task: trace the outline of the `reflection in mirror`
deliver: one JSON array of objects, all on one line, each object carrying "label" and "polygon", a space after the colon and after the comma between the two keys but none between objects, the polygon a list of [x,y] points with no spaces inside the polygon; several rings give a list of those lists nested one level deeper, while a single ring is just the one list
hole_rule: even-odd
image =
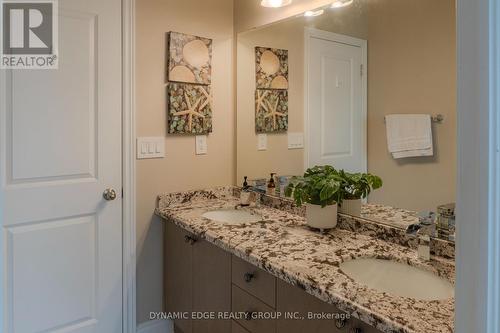
[{"label": "reflection in mirror", "polygon": [[237,178],[240,184],[246,175],[252,184],[266,191],[270,173],[276,173],[274,194],[283,195],[285,187],[291,176],[304,174],[305,169],[318,165],[327,165],[351,173],[367,173],[380,176],[384,186],[371,192],[358,213],[361,217],[404,228],[419,222],[419,215],[435,212],[436,229],[432,234],[453,241],[456,167],[456,75],[455,2],[451,0],[436,1],[430,0],[354,0],[352,4],[339,8],[326,7],[239,34],[237,42]]}]

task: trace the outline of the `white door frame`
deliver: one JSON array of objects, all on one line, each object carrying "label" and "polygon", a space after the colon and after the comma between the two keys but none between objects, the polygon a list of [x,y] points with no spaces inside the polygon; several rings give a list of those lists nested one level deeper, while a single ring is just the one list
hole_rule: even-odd
[{"label": "white door frame", "polygon": [[[122,117],[122,130],[123,140],[122,149],[123,193],[122,207],[123,215],[123,242],[122,259],[123,263],[122,274],[122,298],[123,304],[122,333],[136,333],[136,217],[135,208],[136,204],[135,167],[135,0],[122,0],[122,82],[122,100],[123,104]],[[3,319],[3,302],[0,302],[0,323]],[[6,286],[1,286],[0,291],[2,298],[7,291]],[[0,255],[0,272],[2,272],[4,263]],[[2,193],[0,190],[0,208],[2,207],[3,201]]]},{"label": "white door frame", "polygon": [[[362,39],[330,32],[313,28],[307,27],[304,30],[304,163],[304,172],[308,167],[309,155],[310,151],[309,144],[309,82],[308,78],[309,68],[310,46],[310,38],[319,38],[329,41],[341,43],[353,46],[360,47],[362,51],[362,64],[363,68],[362,85],[362,113],[365,119],[367,119],[367,41]],[[367,143],[365,139],[362,146],[365,153],[364,166],[364,170],[367,170]],[[366,134],[367,132],[367,121],[365,121],[363,128]]]},{"label": "white door frame", "polygon": [[458,104],[458,124],[457,147],[458,158],[457,189],[457,204],[456,303],[455,318],[456,333],[497,333],[500,326],[500,114],[500,6],[497,0],[457,0]]},{"label": "white door frame", "polygon": [[122,74],[123,84],[122,88],[123,108],[122,128],[123,138],[122,152],[123,176],[123,251],[122,255],[123,263],[123,277],[122,281],[123,295],[123,333],[136,333],[136,321],[136,202],[135,139],[136,135],[135,130],[135,4],[136,0],[122,0],[122,47],[123,51],[122,58],[123,70]]}]

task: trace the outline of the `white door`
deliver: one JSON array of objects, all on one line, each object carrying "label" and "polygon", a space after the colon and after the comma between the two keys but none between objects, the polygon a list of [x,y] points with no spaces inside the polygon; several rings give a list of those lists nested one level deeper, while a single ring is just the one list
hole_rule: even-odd
[{"label": "white door", "polygon": [[307,142],[305,163],[307,168],[317,165],[331,165],[337,168],[352,172],[366,172],[366,162],[367,158],[366,141],[366,71],[366,41],[314,29],[306,29],[306,44],[306,110]]},{"label": "white door", "polygon": [[[59,0],[59,70],[0,70],[0,218],[3,247],[1,260],[2,286],[2,332],[11,333],[60,332],[97,333],[120,333],[122,327],[121,151],[121,0]],[[115,189],[118,195],[114,201],[103,200],[103,191],[108,188]]]}]

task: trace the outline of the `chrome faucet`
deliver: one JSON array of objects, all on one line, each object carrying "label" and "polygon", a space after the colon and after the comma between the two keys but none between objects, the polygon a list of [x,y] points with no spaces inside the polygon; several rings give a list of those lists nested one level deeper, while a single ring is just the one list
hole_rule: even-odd
[{"label": "chrome faucet", "polygon": [[406,233],[411,236],[418,238],[418,244],[417,252],[419,258],[426,261],[430,260],[430,238],[435,236],[436,228],[435,222],[436,218],[436,214],[433,212],[422,212],[418,214],[419,222],[416,224],[412,224],[407,227]]},{"label": "chrome faucet", "polygon": [[261,202],[262,198],[261,194],[254,191],[249,187],[250,188],[245,189],[245,191],[242,191],[242,195],[244,193],[249,196],[243,200],[238,204],[234,206],[235,210],[239,209],[240,208],[252,206],[255,207],[260,207]]}]

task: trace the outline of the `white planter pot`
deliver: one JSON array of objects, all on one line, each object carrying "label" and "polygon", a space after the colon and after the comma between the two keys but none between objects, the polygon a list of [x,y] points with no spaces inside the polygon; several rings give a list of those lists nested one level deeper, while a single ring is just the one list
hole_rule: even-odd
[{"label": "white planter pot", "polygon": [[337,224],[337,212],[338,206],[337,204],[329,205],[323,208],[320,205],[306,204],[306,221],[309,226],[313,228],[320,229],[327,229],[334,228]]},{"label": "white planter pot", "polygon": [[343,200],[342,204],[340,206],[340,213],[341,213],[354,216],[360,216],[361,214],[361,199],[357,199],[353,200]]}]

